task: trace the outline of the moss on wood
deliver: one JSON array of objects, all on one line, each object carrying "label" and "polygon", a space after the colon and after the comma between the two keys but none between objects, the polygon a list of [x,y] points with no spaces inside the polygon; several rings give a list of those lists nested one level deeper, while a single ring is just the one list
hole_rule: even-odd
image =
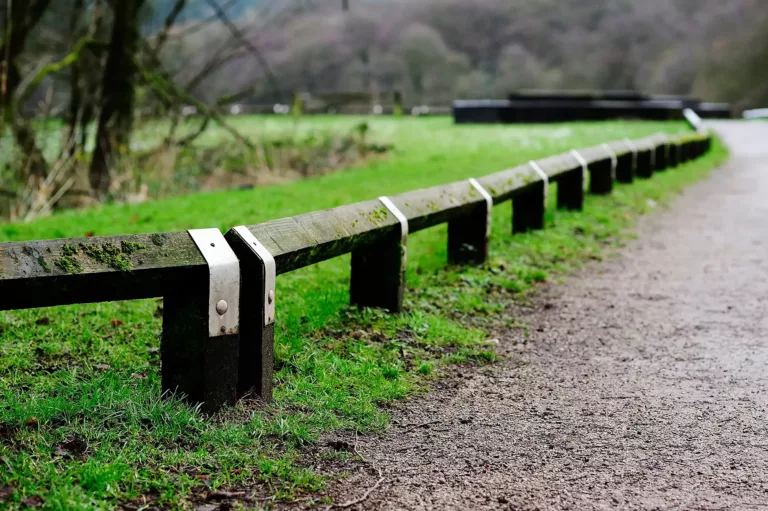
[{"label": "moss on wood", "polygon": [[55,265],[59,268],[66,273],[73,274],[82,273],[83,268],[80,262],[73,258],[68,256],[62,256],[55,261]]},{"label": "moss on wood", "polygon": [[52,270],[50,266],[43,256],[39,256],[37,260],[39,265],[40,265],[45,272],[46,273],[51,273]]}]

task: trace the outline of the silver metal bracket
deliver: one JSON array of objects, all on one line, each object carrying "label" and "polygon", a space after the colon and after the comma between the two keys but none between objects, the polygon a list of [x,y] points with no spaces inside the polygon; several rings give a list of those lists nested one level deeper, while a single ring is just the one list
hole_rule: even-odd
[{"label": "silver metal bracket", "polygon": [[470,178],[468,181],[480,194],[485,200],[487,204],[487,226],[486,237],[490,237],[492,224],[492,217],[493,199],[491,195],[483,188],[475,178]]},{"label": "silver metal bracket", "polygon": [[637,147],[631,139],[625,137],[624,142],[629,149],[632,153],[633,157],[633,165],[632,163],[633,175],[637,171],[637,167],[638,151]]},{"label": "silver metal bracket", "polygon": [[402,252],[403,256],[401,261],[402,265],[402,271],[405,271],[407,266],[407,242],[409,231],[407,218],[392,202],[388,197],[384,196],[378,198],[379,200],[397,219],[401,225],[401,234]]},{"label": "silver metal bracket", "polygon": [[209,270],[209,337],[216,337],[235,334],[239,333],[240,268],[239,261],[222,234],[217,228],[188,230],[189,234],[208,264]]},{"label": "silver metal bracket", "polygon": [[683,109],[683,114],[690,126],[698,132],[701,133],[705,133],[706,129],[700,116],[693,110],[689,108]]},{"label": "silver metal bracket", "polygon": [[588,163],[577,150],[573,149],[571,153],[582,168],[583,178],[583,184],[585,188],[587,187],[588,175]]},{"label": "silver metal bracket", "polygon": [[529,161],[529,165],[541,178],[543,180],[544,188],[543,198],[544,202],[544,209],[546,209],[547,200],[549,187],[549,179],[547,175],[539,165],[536,161]]},{"label": "silver metal bracket", "polygon": [[274,258],[265,246],[257,240],[247,227],[243,226],[237,226],[232,229],[251,250],[255,254],[259,257],[263,264],[264,278],[264,294],[263,298],[264,310],[264,325],[267,326],[275,322],[276,264]]},{"label": "silver metal bracket", "polygon": [[601,147],[606,151],[611,159],[611,175],[612,181],[616,181],[616,172],[618,163],[618,159],[615,153],[608,143],[604,143]]}]

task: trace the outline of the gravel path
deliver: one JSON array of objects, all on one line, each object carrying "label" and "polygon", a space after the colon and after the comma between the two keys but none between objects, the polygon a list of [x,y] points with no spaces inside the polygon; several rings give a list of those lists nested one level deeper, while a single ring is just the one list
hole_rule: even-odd
[{"label": "gravel path", "polygon": [[[390,434],[360,438],[357,450],[383,472],[384,479],[358,509],[767,509],[768,500],[768,258],[768,123],[714,123],[731,147],[733,158],[709,179],[689,189],[669,211],[645,218],[639,227],[640,236],[617,258],[595,265],[553,290],[544,307],[521,311],[532,330],[528,343],[515,331],[500,343],[510,360],[502,366],[465,374],[399,412]],[[360,470],[331,490],[336,503],[357,499],[380,478],[372,471]]]}]

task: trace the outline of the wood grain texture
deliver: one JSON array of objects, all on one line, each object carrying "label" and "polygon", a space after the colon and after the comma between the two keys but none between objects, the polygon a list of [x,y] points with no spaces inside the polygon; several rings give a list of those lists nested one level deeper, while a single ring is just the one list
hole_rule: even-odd
[{"label": "wood grain texture", "polygon": [[485,204],[485,200],[475,188],[467,181],[462,181],[404,193],[389,197],[392,202],[404,215],[408,220],[409,232],[416,232],[448,221],[462,216],[471,210],[479,203]]},{"label": "wood grain texture", "polygon": [[278,274],[288,272],[351,252],[356,247],[371,244],[386,237],[400,225],[398,219],[377,199],[308,214],[276,220],[254,225],[247,227],[251,232],[269,251],[275,259]]},{"label": "wood grain texture", "polygon": [[501,171],[482,177],[476,178],[479,183],[493,198],[494,204],[498,204],[514,198],[518,195],[523,193],[530,187],[541,181],[540,175],[527,163],[512,168]]},{"label": "wood grain texture", "polygon": [[187,232],[91,238],[61,239],[0,244],[0,310],[16,309],[80,303],[161,297],[169,290],[200,274],[207,275],[207,264]]}]

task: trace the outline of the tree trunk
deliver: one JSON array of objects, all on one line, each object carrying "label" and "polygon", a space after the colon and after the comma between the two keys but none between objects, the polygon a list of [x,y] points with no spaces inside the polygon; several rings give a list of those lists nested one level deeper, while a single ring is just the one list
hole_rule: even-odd
[{"label": "tree trunk", "polygon": [[133,121],[133,112],[135,97],[135,87],[137,76],[137,66],[135,60],[139,43],[138,16],[139,10],[144,0],[114,0],[114,20],[112,34],[102,84],[100,111],[95,147],[91,163],[89,177],[92,188],[98,192],[106,192],[111,185],[110,168],[116,161],[118,156],[128,151]]},{"label": "tree trunk", "polygon": [[[82,106],[83,86],[84,84],[82,80],[83,60],[81,55],[77,62],[71,67],[70,86],[70,102],[66,117],[62,143],[62,153],[72,158],[77,152],[77,132]],[[80,23],[84,8],[84,0],[74,0],[70,23],[70,35],[72,42],[79,40],[82,35],[80,28]]]},{"label": "tree trunk", "polygon": [[41,151],[36,144],[35,133],[26,121],[16,109],[15,96],[18,88],[21,83],[21,76],[17,59],[22,52],[29,34],[39,21],[49,4],[51,0],[39,0],[35,1],[16,1],[11,4],[10,20],[6,20],[6,33],[3,39],[4,43],[0,49],[0,68],[2,72],[0,79],[0,117],[3,129],[10,125],[17,143],[26,157],[25,170],[29,173],[38,177],[45,177],[48,172],[48,166]]}]

